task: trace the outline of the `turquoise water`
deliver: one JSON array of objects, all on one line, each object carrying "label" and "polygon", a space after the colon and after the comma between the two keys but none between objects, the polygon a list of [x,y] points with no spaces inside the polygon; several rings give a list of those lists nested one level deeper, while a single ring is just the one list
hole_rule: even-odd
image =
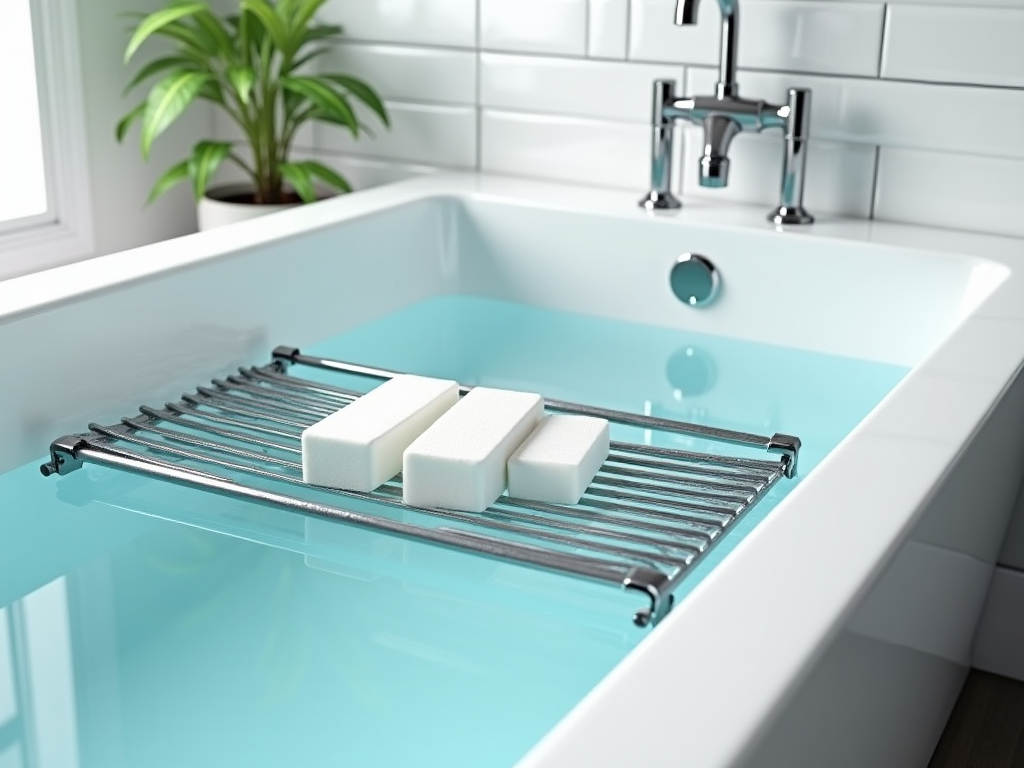
[{"label": "turquoise water", "polygon": [[[35,463],[0,477],[0,756],[17,755],[18,764],[31,764],[39,738],[58,739],[80,767],[243,766],[511,766],[649,632],[628,622],[637,600],[616,590],[401,541],[93,467],[56,479],[42,479]],[[554,397],[761,433],[788,432],[802,437],[801,478],[806,476],[906,373],[904,368],[461,296],[433,298],[303,351],[478,384],[540,391]],[[800,480],[784,483],[733,528],[679,592],[685,593]],[[636,432],[627,437],[698,449],[709,447],[701,440]],[[67,672],[36,670],[47,654],[67,657]]]}]

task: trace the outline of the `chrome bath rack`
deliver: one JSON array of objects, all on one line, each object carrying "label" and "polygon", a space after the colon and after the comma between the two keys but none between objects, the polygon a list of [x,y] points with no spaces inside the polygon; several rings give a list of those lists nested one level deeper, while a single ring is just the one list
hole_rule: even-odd
[{"label": "chrome bath rack", "polygon": [[[578,505],[558,505],[502,497],[483,513],[407,507],[402,502],[401,475],[368,494],[310,487],[302,482],[300,437],[302,430],[356,399],[362,392],[294,375],[304,367],[384,381],[397,372],[306,355],[293,347],[277,347],[269,365],[245,368],[160,408],[141,406],[139,414],[106,427],[92,422],[87,433],[61,437],[50,445],[51,460],[40,468],[44,476],[69,474],[87,461],[224,495],[519,564],[614,585],[644,593],[650,602],[632,617],[638,627],[657,623],[672,608],[672,592],[693,565],[729,527],[783,478],[795,476],[800,440],[788,435],[764,436],[547,399],[547,411],[597,416],[618,424],[659,432],[680,434],[767,451],[767,457],[747,458],[612,441],[610,455]],[[420,513],[434,526],[395,519],[386,512],[395,507]],[[345,508],[346,499],[371,500],[379,513]],[[303,497],[295,486],[315,491],[331,503]]]}]

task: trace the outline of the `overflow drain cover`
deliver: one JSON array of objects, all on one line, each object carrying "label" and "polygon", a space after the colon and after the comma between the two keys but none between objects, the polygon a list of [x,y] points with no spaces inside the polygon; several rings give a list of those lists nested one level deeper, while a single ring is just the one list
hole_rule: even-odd
[{"label": "overflow drain cover", "polygon": [[680,301],[691,306],[698,307],[710,304],[716,297],[722,284],[719,272],[710,260],[701,255],[693,253],[684,253],[675,261],[670,274],[670,283],[673,292]]}]

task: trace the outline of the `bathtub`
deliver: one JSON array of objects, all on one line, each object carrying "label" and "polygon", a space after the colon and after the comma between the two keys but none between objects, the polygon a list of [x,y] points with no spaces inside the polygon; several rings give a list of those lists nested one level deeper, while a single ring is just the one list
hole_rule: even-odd
[{"label": "bathtub", "polygon": [[[109,424],[144,402],[162,402],[231,366],[265,362],[276,344],[307,345],[433,296],[459,293],[902,366],[910,371],[855,428],[566,715],[518,763],[525,768],[574,765],[793,766],[925,766],[970,664],[971,641],[1020,482],[1024,450],[1024,388],[1017,375],[1024,357],[1024,245],[1017,239],[823,217],[811,228],[774,231],[758,209],[693,202],[676,216],[650,216],[630,194],[479,175],[446,175],[409,181],[244,223],[0,283],[0,345],[9,368],[0,385],[0,474],[44,457],[51,440],[95,421]],[[721,297],[705,309],[682,306],[668,288],[668,270],[682,252],[698,252],[712,259],[724,277]],[[9,601],[54,577],[55,573],[8,573]]]}]

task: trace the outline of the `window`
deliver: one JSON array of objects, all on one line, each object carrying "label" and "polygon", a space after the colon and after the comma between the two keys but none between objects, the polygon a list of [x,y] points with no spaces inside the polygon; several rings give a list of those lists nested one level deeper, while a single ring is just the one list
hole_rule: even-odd
[{"label": "window", "polygon": [[44,269],[91,255],[92,241],[77,34],[75,0],[1,0],[0,5],[0,243],[0,279]]},{"label": "window", "polygon": [[4,183],[0,184],[0,227],[13,228],[39,220],[50,221],[39,114],[39,106],[36,82],[35,49],[32,37],[32,24],[28,0],[7,0],[2,11],[4,18],[0,28],[0,72],[11,73],[0,81],[0,103],[5,105],[3,141],[0,145],[0,165]]}]

